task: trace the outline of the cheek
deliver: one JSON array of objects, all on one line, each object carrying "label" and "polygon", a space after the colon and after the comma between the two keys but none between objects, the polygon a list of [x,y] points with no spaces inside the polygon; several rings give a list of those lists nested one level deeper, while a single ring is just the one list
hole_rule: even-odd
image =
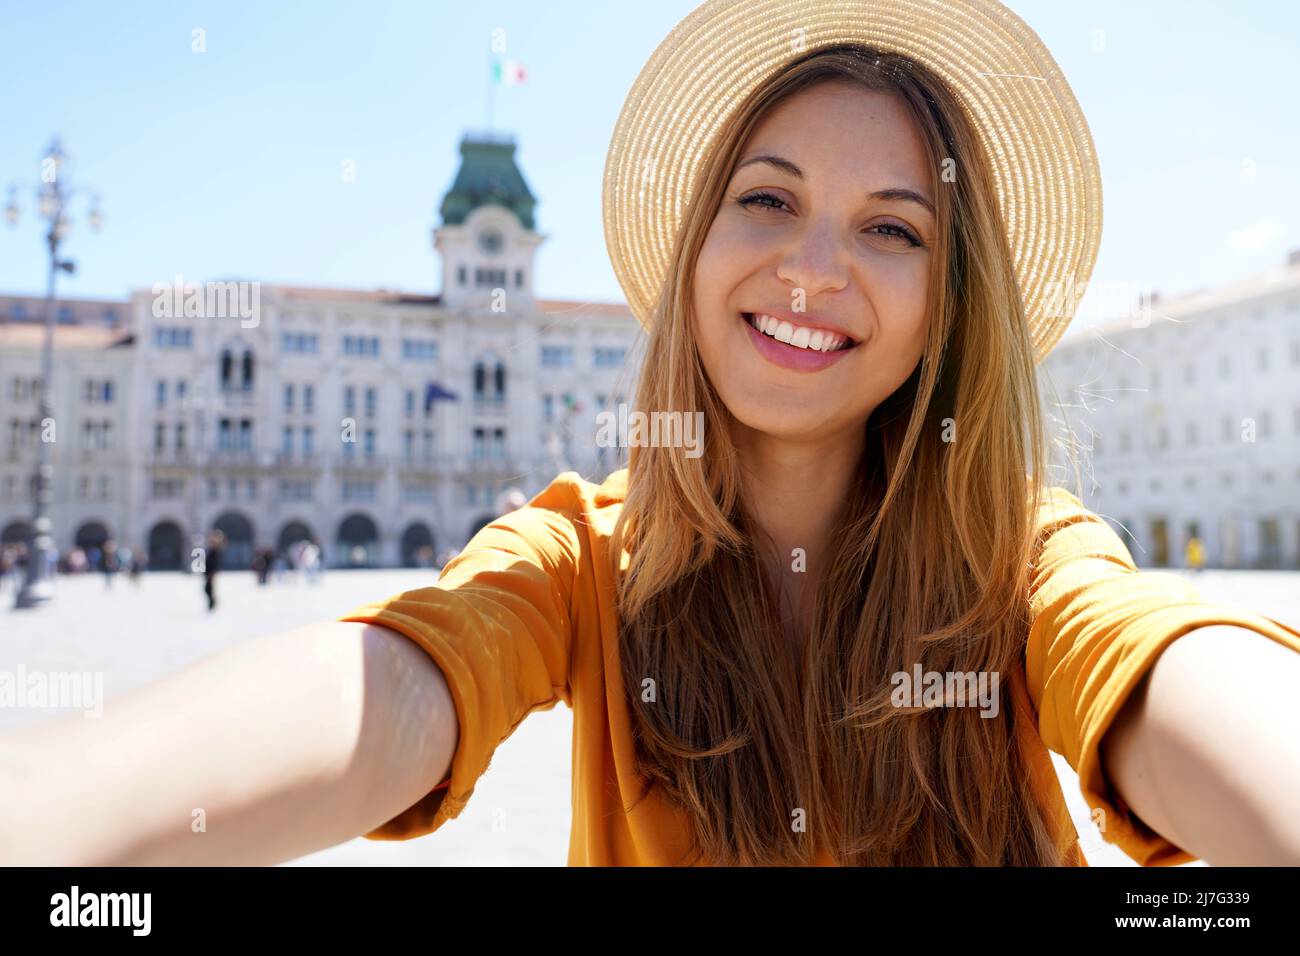
[{"label": "cheek", "polygon": [[914,261],[895,263],[876,271],[869,286],[877,313],[881,317],[882,337],[890,343],[890,353],[898,355],[900,363],[913,367],[923,351],[928,326],[927,299],[929,276],[928,262],[917,256]]},{"label": "cheek", "polygon": [[743,276],[744,264],[753,260],[737,239],[722,220],[715,220],[702,246],[697,260],[696,273],[700,296],[705,299],[723,297]]},{"label": "cheek", "polygon": [[700,250],[695,266],[692,295],[694,317],[701,349],[706,350],[724,336],[732,314],[731,298],[750,270],[753,259],[738,247],[733,237],[728,235],[725,226],[715,221]]},{"label": "cheek", "polygon": [[700,250],[696,263],[694,273],[693,302],[698,321],[705,322],[717,308],[717,303],[724,285],[724,264],[719,253],[718,244],[711,230]]}]

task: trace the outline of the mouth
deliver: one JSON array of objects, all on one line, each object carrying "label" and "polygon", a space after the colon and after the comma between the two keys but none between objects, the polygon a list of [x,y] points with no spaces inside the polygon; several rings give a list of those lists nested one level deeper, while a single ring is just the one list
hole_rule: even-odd
[{"label": "mouth", "polygon": [[847,351],[857,346],[857,342],[844,334],[819,328],[797,325],[766,314],[741,312],[741,317],[754,331],[793,350],[815,353],[831,353]]}]

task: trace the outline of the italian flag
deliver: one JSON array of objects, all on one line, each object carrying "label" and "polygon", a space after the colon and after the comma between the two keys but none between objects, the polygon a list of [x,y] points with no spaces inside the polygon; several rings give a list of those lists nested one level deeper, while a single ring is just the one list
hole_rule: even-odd
[{"label": "italian flag", "polygon": [[492,65],[492,81],[499,85],[521,85],[525,80],[526,74],[523,65],[515,61],[494,59]]}]

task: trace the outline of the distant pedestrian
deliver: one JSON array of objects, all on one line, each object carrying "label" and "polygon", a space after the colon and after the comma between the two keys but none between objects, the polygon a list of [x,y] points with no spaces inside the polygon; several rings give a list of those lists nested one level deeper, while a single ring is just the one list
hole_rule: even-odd
[{"label": "distant pedestrian", "polygon": [[289,568],[289,561],[285,554],[276,552],[272,552],[271,567],[273,580],[277,583],[282,583],[286,576]]},{"label": "distant pedestrian", "polygon": [[106,587],[111,587],[115,575],[119,568],[118,550],[115,541],[109,540],[104,543],[101,553],[100,562],[100,568],[104,575]]},{"label": "distant pedestrian", "polygon": [[1188,541],[1186,546],[1185,555],[1186,565],[1195,572],[1199,572],[1203,570],[1205,558],[1203,545],[1198,536],[1192,536]]},{"label": "distant pedestrian", "polygon": [[147,559],[143,552],[138,550],[132,553],[129,570],[129,578],[133,585],[138,587],[140,583],[140,577],[147,563]]},{"label": "distant pedestrian", "polygon": [[204,591],[207,598],[209,612],[214,611],[216,606],[215,583],[216,574],[220,571],[224,548],[226,540],[222,532],[214,530],[208,537],[203,570],[205,581]]},{"label": "distant pedestrian", "polygon": [[252,564],[252,569],[255,573],[259,586],[265,586],[267,582],[269,574],[272,555],[267,549],[257,549],[254,553]]},{"label": "distant pedestrian", "polygon": [[301,557],[302,566],[305,572],[308,583],[315,584],[319,581],[322,557],[320,547],[313,541],[309,541],[303,546]]}]

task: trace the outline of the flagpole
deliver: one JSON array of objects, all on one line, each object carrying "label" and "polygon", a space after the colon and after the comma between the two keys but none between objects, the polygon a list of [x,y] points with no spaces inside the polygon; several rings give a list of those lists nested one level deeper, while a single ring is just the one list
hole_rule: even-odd
[{"label": "flagpole", "polygon": [[493,103],[496,82],[495,84],[494,65],[494,55],[490,51],[489,58],[489,77],[487,103],[487,132],[492,133]]}]

